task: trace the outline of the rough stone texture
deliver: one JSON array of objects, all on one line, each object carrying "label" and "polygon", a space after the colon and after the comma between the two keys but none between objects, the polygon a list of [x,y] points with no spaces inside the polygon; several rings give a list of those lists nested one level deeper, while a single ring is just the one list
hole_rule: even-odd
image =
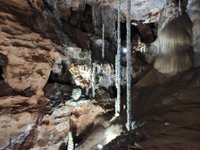
[{"label": "rough stone texture", "polygon": [[91,102],[83,102],[82,105],[83,106],[77,107],[73,110],[72,115],[70,118],[70,122],[72,130],[74,130],[75,134],[75,136],[77,136],[81,137],[89,131],[91,126],[93,125],[95,117],[100,114],[104,112],[104,111],[101,107],[93,105]]},{"label": "rough stone texture", "polygon": [[[93,105],[90,101],[79,101],[77,105],[77,102],[67,102],[54,110],[52,113],[53,114],[45,115],[41,121],[41,124],[37,126],[38,135],[36,141],[36,143],[33,149],[43,149],[45,148],[54,150],[53,149],[53,148],[58,149],[61,145],[62,142],[68,143],[68,133],[69,131],[73,131],[73,135],[75,140],[78,136],[85,136],[89,130],[91,130],[90,126],[94,124],[95,117],[100,114],[103,113],[103,109],[101,107]],[[76,142],[78,141],[73,141]]]},{"label": "rough stone texture", "polygon": [[193,37],[194,47],[194,51],[199,53],[199,49],[200,47],[199,43],[200,39],[200,29],[199,25],[200,19],[200,9],[199,11],[200,6],[200,2],[196,0],[190,0],[189,2],[188,0],[188,5],[187,9],[189,13],[191,19],[193,23]]},{"label": "rough stone texture", "polygon": [[67,100],[69,100],[71,95],[72,89],[73,88],[67,85],[64,85],[56,83],[48,83],[45,87],[44,89],[45,97],[47,97],[50,101],[51,106],[53,107],[57,106],[61,103],[63,103]]},{"label": "rough stone texture", "polygon": [[1,97],[0,100],[0,114],[12,114],[24,112],[38,112],[41,107],[42,109],[43,102],[48,101],[43,98],[39,98],[35,96],[30,97],[18,96],[10,96],[6,97]]},{"label": "rough stone texture", "polygon": [[50,73],[52,69],[52,60],[48,53],[44,51],[35,49],[31,52],[30,49],[22,48],[15,48],[11,47],[7,47],[8,51],[7,50],[8,63],[4,71],[4,78],[7,83],[14,89],[17,91],[23,91],[29,89],[33,91],[35,91],[40,88],[42,89],[45,85],[49,77]]},{"label": "rough stone texture", "polygon": [[[22,144],[23,140],[24,142],[23,136],[25,136],[25,134],[31,130],[33,125],[34,125],[37,118],[37,115],[28,113],[26,112],[22,112],[24,113],[14,114],[9,114],[1,115],[0,120],[1,127],[0,128],[0,134],[1,132],[0,141],[0,148],[2,148],[8,146],[9,148],[9,144],[14,143]],[[20,138],[21,135],[21,140]]]},{"label": "rough stone texture", "polygon": [[[165,0],[158,0],[146,1],[134,0],[136,1],[132,1],[132,8],[131,15],[132,19],[139,20],[146,20],[147,22],[152,21],[157,21],[159,16],[158,14],[159,12],[163,7],[165,3]],[[65,12],[66,10],[70,12],[69,10],[70,6],[72,11],[73,10],[74,11],[83,9],[85,6],[83,5],[87,4],[95,6],[103,6],[105,9],[110,7],[112,9],[117,9],[117,2],[114,0],[82,0],[65,0],[57,1],[53,3],[47,0],[46,1],[55,9],[57,5],[57,7],[58,11],[59,9],[61,13]],[[125,17],[126,11],[126,2],[127,1],[123,0],[121,2],[122,7],[122,11],[123,17]],[[66,18],[69,17],[69,13],[65,15]]]},{"label": "rough stone texture", "polygon": [[[95,120],[96,116],[104,113],[104,110],[100,106],[96,106],[88,100],[84,100],[77,102],[67,101],[69,102],[59,104],[59,107],[55,106],[51,109],[52,113],[46,114],[48,106],[46,102],[47,100],[33,96],[31,97],[14,96],[12,97],[5,97],[0,99],[0,124],[1,122],[0,130],[1,134],[0,139],[0,149],[8,148],[9,149],[20,150],[24,150],[32,148],[35,149],[45,149],[43,148],[52,149],[58,149],[64,141],[66,144],[68,141],[68,132],[73,131],[74,140],[75,139],[84,137],[87,133],[91,131],[91,127],[95,124]],[[78,140],[74,142],[80,142]]]},{"label": "rough stone texture", "polygon": [[158,32],[160,32],[166,25],[167,24],[171,21],[175,19],[180,15],[179,13],[179,9],[178,2],[175,0],[167,0],[166,4],[164,8],[161,13],[158,27]]},{"label": "rough stone texture", "polygon": [[[138,20],[146,20],[146,22],[154,21],[158,20],[159,15],[158,14],[159,12],[163,7],[165,3],[165,1],[163,0],[159,1],[159,0],[146,1],[134,0],[136,1],[132,1],[131,7],[132,5],[131,14],[131,19]],[[98,2],[96,0],[96,3],[97,3],[100,5],[113,7],[113,8],[117,9],[117,1],[113,0],[106,1],[104,0],[98,0]],[[121,2],[121,6],[123,17],[125,17],[125,15],[127,12],[127,5],[126,0],[122,0]],[[93,0],[87,0],[88,3],[94,3],[95,1]]]},{"label": "rough stone texture", "polygon": [[[34,142],[31,145],[27,140],[29,136],[33,136],[32,133],[36,124],[37,124],[38,119],[42,114],[46,112],[47,106],[47,99],[41,98],[39,98],[35,96],[30,97],[16,96],[9,96],[5,97],[1,97],[0,100],[0,119],[1,125],[0,130],[1,134],[0,139],[0,149],[8,148],[9,149],[26,149],[27,144],[29,143],[29,147],[30,145],[31,147]],[[34,137],[32,137],[32,140],[34,141]]]},{"label": "rough stone texture", "polygon": [[[55,57],[53,52],[56,50],[57,45],[49,38],[44,36],[45,28],[44,30],[45,20],[43,24],[41,19],[44,19],[39,12],[42,13],[42,3],[38,1],[35,1],[31,3],[27,1],[11,1],[0,1],[0,9],[1,7],[0,18],[0,53],[7,57],[7,63],[4,68],[3,75],[4,79],[11,87],[17,91],[25,91],[23,90],[37,91],[37,89],[42,89],[48,80],[53,63]],[[30,18],[34,19],[35,17],[36,20],[31,20]],[[35,15],[39,15],[37,19]],[[35,29],[37,25],[37,30]]]},{"label": "rough stone texture", "polygon": [[200,2],[197,0],[192,0],[188,1],[187,9],[191,20],[193,23],[193,29],[192,27],[193,33],[193,43],[194,47],[195,57],[194,63],[195,67],[199,67],[200,65],[200,59],[199,61],[200,53],[200,29],[199,25],[200,19],[200,12],[199,10],[200,6]]}]

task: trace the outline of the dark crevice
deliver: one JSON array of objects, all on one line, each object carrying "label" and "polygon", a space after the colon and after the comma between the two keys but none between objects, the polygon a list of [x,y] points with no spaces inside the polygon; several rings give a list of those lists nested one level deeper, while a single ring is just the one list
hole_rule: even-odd
[{"label": "dark crevice", "polygon": [[0,80],[4,80],[3,75],[3,66],[0,65]]},{"label": "dark crevice", "polygon": [[65,72],[64,70],[62,74],[52,72],[51,70],[51,72],[47,83],[54,83],[65,84],[69,84],[67,85],[71,84],[72,75],[71,74],[67,69]]},{"label": "dark crevice", "polygon": [[94,28],[92,20],[92,6],[87,4],[85,6],[85,10],[83,11],[73,11],[71,12],[71,16],[69,18],[68,23],[72,26],[79,29],[83,32],[89,33],[93,33],[94,32]]},{"label": "dark crevice", "polygon": [[[133,47],[135,43],[133,42],[139,37],[141,41],[141,42],[146,43],[152,43],[157,37],[157,24],[155,23],[144,24],[140,22],[139,21],[137,26],[133,25],[131,25],[131,35],[132,47]],[[121,22],[121,41],[122,47],[126,47],[126,33],[127,35],[126,26],[126,22]],[[117,24],[116,22],[116,26],[117,28]]]},{"label": "dark crevice", "polygon": [[139,22],[137,26],[139,33],[140,39],[142,43],[147,43],[145,44],[152,43],[157,37],[157,24],[153,23],[145,24],[141,22]]},{"label": "dark crevice", "polygon": [[0,54],[0,80],[4,80],[3,75],[3,70],[5,66],[6,66],[8,61],[6,56],[2,54]]},{"label": "dark crevice", "polygon": [[[122,23],[121,21],[121,38],[122,44],[121,42],[122,46],[126,46],[126,36],[127,32],[126,27],[126,22]],[[137,34],[139,34],[139,31],[137,27],[133,25],[131,25],[131,40],[133,40],[134,36]]]},{"label": "dark crevice", "polygon": [[81,30],[84,32],[93,33],[94,31],[93,23],[92,18],[92,6],[91,6],[87,4],[86,4],[84,13],[83,14],[84,18],[83,19],[83,24],[81,26]]}]

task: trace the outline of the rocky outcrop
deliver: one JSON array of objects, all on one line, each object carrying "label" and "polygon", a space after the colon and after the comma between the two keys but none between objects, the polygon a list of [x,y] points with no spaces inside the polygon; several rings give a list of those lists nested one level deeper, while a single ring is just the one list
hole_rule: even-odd
[{"label": "rocky outcrop", "polygon": [[[30,149],[34,144],[34,138],[36,135],[35,127],[37,126],[39,118],[43,116],[43,114],[47,112],[48,106],[46,105],[48,100],[44,98],[39,98],[35,96],[30,97],[18,96],[8,96],[6,97],[1,97],[0,100],[0,119],[1,125],[0,130],[1,134],[0,139],[0,149]],[[32,142],[30,144],[30,137],[32,138]]]},{"label": "rocky outcrop", "polygon": [[99,116],[105,112],[100,106],[96,106],[90,101],[85,99],[77,102],[69,101],[64,103],[60,103],[58,108],[56,104],[56,106],[50,107],[47,103],[48,99],[34,97],[11,96],[13,97],[6,97],[0,98],[0,124],[1,122],[0,130],[1,134],[0,139],[0,149],[13,149],[17,150],[26,149],[45,149],[43,148],[52,149],[58,149],[64,141],[67,145],[68,141],[68,132],[72,130],[74,141],[75,143],[79,143],[86,134],[91,131],[91,127],[95,124],[95,120],[96,116]]},{"label": "rocky outcrop", "polygon": [[199,1],[195,0],[191,0],[187,2],[189,3],[188,4],[187,6],[188,12],[192,22],[193,22],[193,29],[192,27],[193,33],[193,41],[195,56],[195,62],[194,62],[196,67],[199,67],[200,65],[199,57],[200,55],[200,37],[199,39],[200,35],[200,29],[199,25],[200,19],[200,12],[199,10],[200,6]]},{"label": "rocky outcrop", "polygon": [[21,145],[30,133],[34,126],[37,119],[37,116],[38,115],[25,112],[21,113],[14,115],[9,114],[1,115],[0,120],[1,125],[0,129],[1,133],[0,140],[0,148],[3,149],[17,149],[17,147],[21,147],[18,145]]},{"label": "rocky outcrop", "polygon": [[[42,8],[43,4],[40,2],[30,3],[27,1],[1,1],[0,4],[1,9],[0,16],[0,23],[1,21],[0,30],[0,53],[7,57],[7,62],[4,67],[3,74],[4,80],[14,89],[19,92],[23,91],[28,90],[36,92],[38,89],[42,89],[46,83],[48,79],[54,63],[54,53],[58,45],[53,42],[50,38],[54,31],[49,32],[50,28],[45,29],[46,24],[45,20],[42,16]],[[51,33],[51,35],[44,35],[45,31]],[[36,15],[38,17],[36,20]]]},{"label": "rocky outcrop", "polygon": [[74,141],[75,143],[79,143],[82,138],[82,136],[85,136],[91,129],[94,123],[95,117],[100,114],[103,113],[103,109],[97,106],[93,105],[90,101],[86,100],[84,101],[79,101],[78,103],[74,102],[67,102],[63,104],[58,108],[53,111],[51,115],[45,115],[41,121],[40,125],[37,126],[37,131],[38,135],[34,145],[33,149],[40,149],[44,148],[51,149],[58,149],[61,145],[61,143],[65,142],[67,146],[68,140],[68,132],[72,130]]}]

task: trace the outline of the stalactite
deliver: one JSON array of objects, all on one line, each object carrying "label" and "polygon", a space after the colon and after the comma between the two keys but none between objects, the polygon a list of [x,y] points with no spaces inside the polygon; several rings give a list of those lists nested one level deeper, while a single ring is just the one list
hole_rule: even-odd
[{"label": "stalactite", "polygon": [[116,54],[115,59],[115,85],[117,89],[117,98],[115,102],[115,117],[117,117],[119,115],[118,110],[121,110],[119,109],[118,96],[118,57]]},{"label": "stalactite", "polygon": [[115,85],[117,88],[117,79],[118,81],[117,76],[118,72],[117,74],[118,70],[117,64],[118,65],[117,59],[117,55],[115,55]]},{"label": "stalactite", "polygon": [[102,61],[104,59],[105,55],[105,27],[103,23],[102,25]]},{"label": "stalactite", "polygon": [[179,16],[183,15],[182,14],[181,1],[182,0],[179,0],[179,11],[178,9],[179,13]]},{"label": "stalactite", "polygon": [[86,94],[85,92],[86,96],[89,96],[89,91],[91,87],[92,83],[91,84],[92,80],[92,73],[91,75],[92,71],[92,59],[91,50],[89,50],[89,55],[88,53],[89,57],[88,55],[88,62],[89,60],[88,65],[89,79],[88,79],[90,83],[88,87],[86,87]]},{"label": "stalactite", "polygon": [[131,53],[131,24],[130,19],[132,18],[130,17],[131,11],[131,0],[127,0],[127,9],[128,7],[127,14],[127,20],[126,18],[127,22],[127,56],[126,54],[127,60],[127,65],[126,69],[128,70],[126,70],[127,76],[127,127],[129,131],[131,129],[132,115],[132,106],[131,89],[132,73],[132,62],[131,58],[132,60]]},{"label": "stalactite", "polygon": [[121,0],[118,0],[118,19],[117,34],[117,69],[116,67],[117,71],[117,97],[115,105],[115,116],[118,116],[120,113],[120,108],[121,92],[121,61],[120,63],[121,59],[121,34],[120,30],[121,30],[120,24],[121,20],[120,16],[121,10]]},{"label": "stalactite", "polygon": [[91,50],[89,50],[89,66],[93,65],[92,64],[92,59]]},{"label": "stalactite", "polygon": [[96,65],[97,64],[93,63],[92,70],[92,96],[94,99],[95,95],[95,90],[96,82],[95,78],[96,74]]}]

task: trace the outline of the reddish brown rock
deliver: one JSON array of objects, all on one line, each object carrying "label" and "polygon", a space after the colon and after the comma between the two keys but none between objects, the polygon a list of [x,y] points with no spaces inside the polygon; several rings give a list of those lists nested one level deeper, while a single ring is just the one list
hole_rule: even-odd
[{"label": "reddish brown rock", "polygon": [[[31,130],[33,126],[34,125],[37,118],[37,115],[32,114],[25,112],[17,114],[9,114],[1,115],[0,118],[0,134],[1,132],[0,141],[0,148],[1,148],[5,147],[12,143],[17,143],[21,144],[23,141],[23,136],[25,137]],[[21,135],[21,139],[19,138]]]},{"label": "reddish brown rock", "polygon": [[48,105],[48,99],[40,97],[34,96],[30,97],[18,96],[10,96],[6,97],[1,97],[0,100],[0,114],[14,114],[24,112],[41,112],[45,113],[49,109],[47,103]]},{"label": "reddish brown rock", "polygon": [[[0,53],[7,57],[7,63],[4,67],[3,75],[4,79],[11,87],[17,91],[22,92],[20,91],[28,90],[36,92],[38,88],[42,89],[46,83],[48,79],[54,63],[55,54],[54,53],[59,46],[52,41],[53,38],[52,33],[54,33],[52,26],[42,17],[42,12],[44,9],[44,5],[42,1],[33,1],[29,2],[25,0],[22,1],[11,0],[7,1],[0,1],[0,9],[1,7],[0,16]],[[48,33],[51,33],[51,35],[47,34],[43,35],[45,31]],[[45,24],[47,27],[44,29]],[[5,9],[9,7],[11,9]],[[28,18],[25,21],[24,18]],[[38,16],[36,19],[36,15]]]},{"label": "reddish brown rock", "polygon": [[33,149],[40,149],[45,148],[49,149],[53,148],[58,149],[62,142],[66,142],[67,144],[68,135],[69,131],[75,131],[76,135],[73,136],[84,136],[88,133],[84,131],[90,131],[91,128],[89,128],[94,122],[96,116],[104,112],[101,108],[101,107],[93,105],[90,101],[80,101],[80,106],[77,106],[77,104],[72,102],[67,102],[63,105],[56,109],[49,115],[45,115],[41,121],[41,124],[37,126],[37,137]]},{"label": "reddish brown rock", "polygon": [[75,108],[72,113],[73,114],[70,118],[71,128],[75,128],[76,130],[76,136],[81,136],[79,135],[86,134],[88,130],[89,131],[91,126],[93,125],[95,117],[100,114],[103,113],[103,109],[101,107],[97,106],[95,106],[91,103],[84,103],[81,107]]}]

